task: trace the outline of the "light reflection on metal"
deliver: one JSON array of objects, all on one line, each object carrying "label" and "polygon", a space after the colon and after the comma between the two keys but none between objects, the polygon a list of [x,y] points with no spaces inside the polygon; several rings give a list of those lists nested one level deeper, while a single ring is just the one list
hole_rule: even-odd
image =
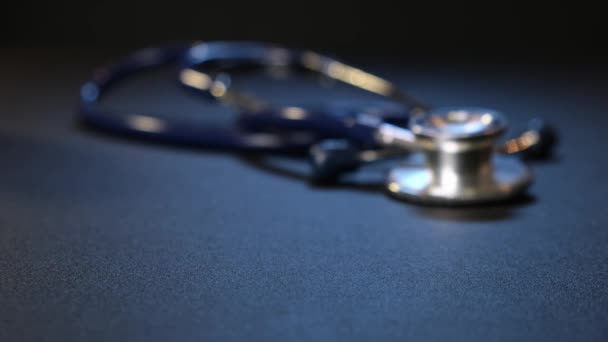
[{"label": "light reflection on metal", "polygon": [[227,90],[227,89],[226,85],[222,82],[218,81],[214,81],[210,91],[213,96],[217,98],[219,98],[225,95]]},{"label": "light reflection on metal", "polygon": [[307,114],[306,110],[302,108],[298,107],[287,107],[283,109],[282,113],[283,117],[288,119],[295,120],[302,120],[306,118]]},{"label": "light reflection on metal", "polygon": [[208,90],[212,83],[211,78],[206,74],[197,71],[192,69],[185,69],[180,72],[179,78],[181,82],[191,87],[201,90]]},{"label": "light reflection on metal", "polygon": [[399,192],[400,188],[400,187],[399,183],[395,182],[390,182],[387,187],[391,192],[395,193]]},{"label": "light reflection on metal", "polygon": [[418,144],[417,144],[415,135],[409,130],[401,128],[391,124],[383,123],[378,127],[377,132],[377,139],[383,144],[387,146],[399,146],[406,149],[418,149]]},{"label": "light reflection on metal", "polygon": [[482,123],[486,125],[490,125],[492,122],[494,118],[490,113],[486,113],[482,115],[480,120],[481,120]]},{"label": "light reflection on metal", "polygon": [[143,115],[133,115],[128,118],[128,125],[133,129],[139,131],[151,133],[158,133],[164,131],[167,125],[161,120],[156,118]]},{"label": "light reflection on metal", "polygon": [[535,145],[539,142],[540,137],[537,131],[527,131],[517,137],[512,139],[505,142],[499,149],[500,152],[508,154],[512,154],[521,152]]},{"label": "light reflection on metal", "polygon": [[385,96],[389,96],[394,89],[392,85],[388,81],[359,69],[352,67],[336,61],[332,61],[327,65],[326,70],[328,76],[330,77],[377,94]]},{"label": "light reflection on metal", "polygon": [[394,88],[391,83],[381,78],[354,67],[349,66],[340,62],[326,58],[312,52],[307,52],[302,55],[301,60],[302,65],[310,70],[323,73],[332,78],[383,96],[389,96],[394,92]]}]

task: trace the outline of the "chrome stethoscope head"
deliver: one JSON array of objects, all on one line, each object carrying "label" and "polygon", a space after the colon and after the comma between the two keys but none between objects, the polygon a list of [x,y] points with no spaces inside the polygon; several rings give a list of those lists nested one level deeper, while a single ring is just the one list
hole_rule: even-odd
[{"label": "chrome stethoscope head", "polygon": [[408,156],[404,162],[390,171],[386,183],[387,192],[397,197],[421,203],[452,205],[492,202],[511,198],[523,192],[532,181],[532,175],[528,167],[515,154],[527,159],[543,157],[547,155],[556,138],[555,130],[538,119],[531,120],[528,129],[516,137],[501,143],[496,142],[508,126],[503,115],[493,110],[478,108],[441,108],[432,111],[413,114],[408,128],[401,127],[386,123],[379,123],[376,128],[376,139],[384,148],[365,151],[358,150],[345,141],[326,141],[311,148],[311,159],[314,179],[321,183],[335,180],[346,172],[354,170],[364,164],[390,158]]},{"label": "chrome stethoscope head", "polygon": [[[411,200],[429,203],[464,204],[502,200],[519,194],[532,182],[531,171],[519,159],[496,153],[496,140],[505,131],[507,124],[503,116],[495,111],[477,108],[467,109],[439,109],[425,115],[415,116],[410,125],[413,138],[406,142],[424,155],[426,161],[422,164],[412,163],[400,166],[392,170],[387,179],[387,189],[393,195]],[[381,135],[380,139],[391,139],[390,131]]]}]

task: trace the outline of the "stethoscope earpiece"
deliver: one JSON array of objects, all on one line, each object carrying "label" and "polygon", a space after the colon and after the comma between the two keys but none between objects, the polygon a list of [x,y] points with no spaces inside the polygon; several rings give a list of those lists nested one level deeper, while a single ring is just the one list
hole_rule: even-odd
[{"label": "stethoscope earpiece", "polygon": [[326,139],[310,147],[309,159],[311,167],[311,173],[310,178],[312,183],[317,184],[330,184],[336,182],[345,174],[356,170],[363,164],[359,157],[359,151],[351,142],[346,139]]}]

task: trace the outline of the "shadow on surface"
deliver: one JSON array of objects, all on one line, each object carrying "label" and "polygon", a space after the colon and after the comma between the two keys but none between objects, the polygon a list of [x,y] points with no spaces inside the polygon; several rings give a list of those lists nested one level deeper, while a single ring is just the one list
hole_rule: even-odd
[{"label": "shadow on surface", "polygon": [[319,185],[309,183],[310,176],[309,175],[309,166],[304,159],[296,156],[284,157],[257,155],[240,155],[239,159],[247,165],[256,169],[286,178],[310,184],[310,188],[321,190],[347,189],[366,192],[383,192],[384,183],[383,178],[373,172],[367,172],[361,177],[345,177],[345,179],[335,184]]},{"label": "shadow on surface", "polygon": [[536,198],[528,194],[523,194],[505,202],[499,202],[480,205],[472,205],[448,207],[423,205],[416,205],[416,212],[423,216],[435,219],[464,222],[471,221],[495,221],[507,219],[516,215],[515,209],[530,205],[536,202]]},{"label": "shadow on surface", "polygon": [[[339,190],[349,190],[370,193],[385,194],[385,182],[386,172],[399,161],[394,160],[367,166],[355,173],[344,177],[339,183],[324,185],[317,185],[309,183],[309,165],[302,157],[302,153],[284,155],[255,153],[234,153],[234,151],[218,150],[191,145],[176,144],[156,141],[152,139],[143,139],[117,134],[107,134],[98,130],[85,125],[78,125],[81,129],[90,134],[112,138],[132,144],[154,145],[159,147],[203,152],[215,154],[232,153],[242,162],[249,167],[294,181],[308,183],[312,189],[324,191]],[[495,221],[508,219],[514,216],[515,209],[532,204],[536,201],[534,197],[524,194],[506,202],[492,203],[480,205],[471,205],[450,207],[409,202],[387,195],[387,197],[404,205],[412,206],[419,215],[431,218],[452,221]]]},{"label": "shadow on surface", "polygon": [[[507,201],[483,204],[455,206],[431,205],[404,201],[388,194],[385,196],[399,202],[414,207],[417,214],[431,218],[452,221],[495,221],[507,219],[513,217],[516,209],[533,204],[537,201],[532,195],[524,194]],[[290,163],[285,163],[284,158],[274,158],[259,156],[240,156],[240,160],[251,167],[283,177],[302,182],[309,182],[309,177],[306,168],[307,164],[300,159],[291,158]],[[386,194],[384,182],[387,169],[385,164],[385,168],[373,168],[362,170],[354,177],[350,177],[338,183],[330,185],[311,185],[311,188],[325,190],[345,189],[370,193]],[[288,165],[298,163],[300,165]]]}]

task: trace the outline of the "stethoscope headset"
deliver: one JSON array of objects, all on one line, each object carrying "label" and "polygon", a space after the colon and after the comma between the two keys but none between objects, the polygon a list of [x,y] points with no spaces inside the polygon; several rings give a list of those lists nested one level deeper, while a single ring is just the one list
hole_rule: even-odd
[{"label": "stethoscope headset", "polygon": [[[399,89],[389,81],[326,56],[305,50],[287,49],[276,45],[253,42],[211,42],[185,46],[173,46],[141,50],[109,66],[98,69],[81,90],[79,114],[86,124],[112,132],[146,139],[229,151],[277,153],[308,152],[312,166],[311,181],[324,184],[337,182],[341,176],[366,164],[386,159],[411,155],[424,156],[424,162],[407,161],[389,172],[386,183],[387,191],[397,197],[421,203],[453,205],[492,202],[508,199],[523,193],[532,180],[529,168],[516,155],[528,160],[547,157],[556,140],[556,131],[538,119],[531,120],[525,132],[500,144],[496,142],[507,127],[506,119],[497,111],[480,108],[432,108]],[[122,113],[104,109],[99,102],[112,85],[142,71],[176,62],[180,67],[178,78],[181,84],[188,89],[235,108],[240,113],[236,124],[230,127],[213,127],[147,114]],[[274,67],[295,69],[318,74],[386,98],[371,106],[353,102],[328,103],[320,106],[279,106],[238,91],[231,86],[231,74],[242,69]]]}]

